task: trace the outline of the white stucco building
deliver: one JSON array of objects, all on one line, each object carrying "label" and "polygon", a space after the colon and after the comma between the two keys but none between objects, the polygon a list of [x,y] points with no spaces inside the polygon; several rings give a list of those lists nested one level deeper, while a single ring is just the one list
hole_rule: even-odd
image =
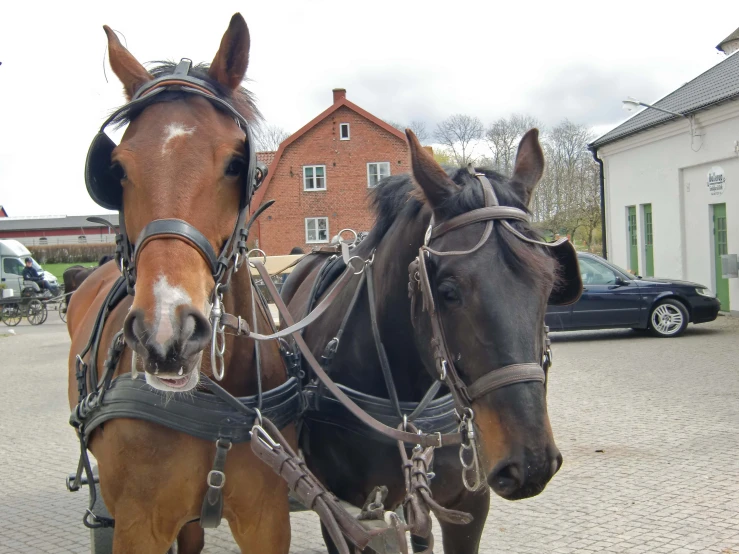
[{"label": "white stucco building", "polygon": [[[739,51],[702,74],[593,142],[589,147],[602,162],[604,194],[607,257],[613,262],[641,275],[683,279],[704,284],[713,289],[722,304],[722,310],[739,313],[739,278],[722,279],[721,254],[739,254]],[[661,112],[653,108],[661,108],[687,117]]]}]

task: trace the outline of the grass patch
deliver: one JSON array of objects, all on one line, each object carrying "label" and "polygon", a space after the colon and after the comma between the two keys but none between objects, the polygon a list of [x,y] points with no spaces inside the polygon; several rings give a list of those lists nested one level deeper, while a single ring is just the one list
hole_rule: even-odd
[{"label": "grass patch", "polygon": [[86,267],[95,266],[97,265],[97,261],[93,262],[83,263],[51,263],[42,265],[43,269],[53,274],[57,279],[60,285],[63,281],[62,277],[65,270],[69,267],[76,265],[82,265]]}]

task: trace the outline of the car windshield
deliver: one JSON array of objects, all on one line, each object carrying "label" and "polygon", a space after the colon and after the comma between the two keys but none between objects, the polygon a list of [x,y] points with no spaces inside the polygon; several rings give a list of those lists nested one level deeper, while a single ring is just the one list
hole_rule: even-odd
[{"label": "car windshield", "polygon": [[616,284],[619,279],[631,274],[614,265],[601,259],[583,256],[579,258],[579,262],[582,280],[584,284],[599,285],[611,285]]},{"label": "car windshield", "polygon": [[611,268],[615,269],[624,275],[627,276],[632,279],[636,277],[636,275],[631,272],[616,265],[609,261],[607,263]]}]

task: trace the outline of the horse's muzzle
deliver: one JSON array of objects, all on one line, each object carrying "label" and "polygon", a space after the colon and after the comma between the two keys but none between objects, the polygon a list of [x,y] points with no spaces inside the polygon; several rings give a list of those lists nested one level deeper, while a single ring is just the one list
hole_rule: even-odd
[{"label": "horse's muzzle", "polygon": [[519,456],[514,456],[499,463],[488,476],[487,480],[489,485],[497,495],[509,500],[515,500],[532,497],[542,492],[547,484],[560,468],[563,460],[561,453],[555,446],[550,446],[545,453],[537,455],[527,449]]},{"label": "horse's muzzle", "polygon": [[[191,372],[199,359],[199,355],[210,341],[211,327],[209,322],[201,312],[193,307],[183,306],[172,315],[171,320],[166,322],[158,321],[155,329],[147,323],[144,310],[134,308],[128,315],[124,323],[124,336],[127,343],[136,353],[143,363],[143,368],[146,372],[164,380],[180,381]],[[166,325],[166,330],[161,329]]]}]

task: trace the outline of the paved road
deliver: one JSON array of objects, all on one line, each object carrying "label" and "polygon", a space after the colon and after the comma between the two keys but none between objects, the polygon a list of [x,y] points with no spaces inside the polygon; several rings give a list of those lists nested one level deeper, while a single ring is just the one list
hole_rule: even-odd
[{"label": "paved road", "polygon": [[[714,323],[693,327],[680,339],[654,339],[623,331],[555,334],[555,365],[551,378],[549,396],[552,425],[566,463],[541,496],[514,503],[494,498],[482,548],[483,553],[695,553],[739,554],[739,320],[722,318]],[[66,493],[63,477],[75,467],[77,442],[67,422],[66,379],[67,338],[65,326],[52,317],[38,329],[22,324],[13,336],[0,336],[0,484],[0,553],[32,552],[79,553],[88,551],[88,534],[79,521],[86,505],[86,493]],[[292,554],[324,553],[315,517],[309,514],[294,515]],[[207,554],[238,553],[225,528],[207,534]]]}]

